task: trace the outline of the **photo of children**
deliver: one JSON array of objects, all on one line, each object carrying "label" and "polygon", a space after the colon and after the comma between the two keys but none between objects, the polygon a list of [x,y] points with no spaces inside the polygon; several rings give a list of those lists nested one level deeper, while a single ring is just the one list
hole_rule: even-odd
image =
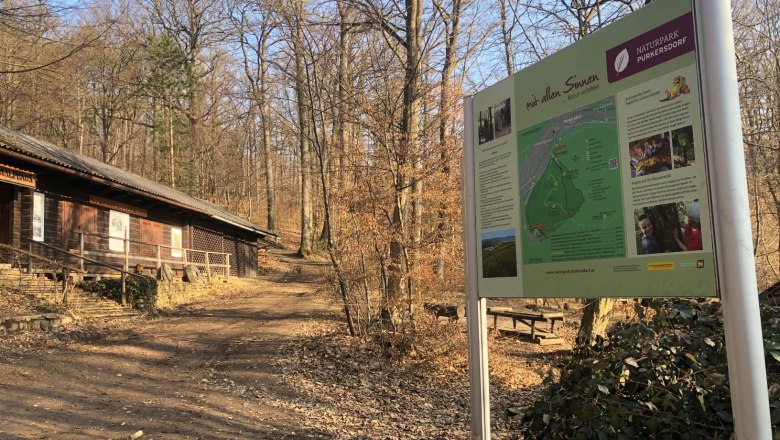
[{"label": "photo of children", "polygon": [[679,229],[675,228],[674,233],[675,240],[683,251],[703,250],[701,225],[699,205],[699,201],[693,201],[686,204],[683,227],[682,238]]},{"label": "photo of children", "polygon": [[692,201],[679,202],[636,209],[634,213],[635,223],[637,254],[644,255],[671,252],[699,251],[703,249],[702,235],[699,203],[697,199]]},{"label": "photo of children", "polygon": [[630,163],[631,177],[633,178],[671,170],[672,165],[670,140],[668,131],[659,134],[629,142]]},{"label": "photo of children", "polygon": [[511,133],[511,112],[510,99],[508,98],[493,106],[493,117],[495,133],[493,138],[497,139],[503,136]]},{"label": "photo of children", "polygon": [[652,221],[648,215],[644,214],[640,214],[637,218],[637,226],[641,233],[637,249],[640,254],[652,254],[665,252],[665,249],[659,241],[657,236],[655,234]]},{"label": "photo of children", "polygon": [[690,166],[695,164],[694,142],[693,137],[693,130],[692,126],[687,126],[672,131],[672,145],[674,169]]},{"label": "photo of children", "polygon": [[479,111],[479,129],[478,127],[479,145],[480,145],[493,140],[494,138],[493,115],[492,108],[488,107],[487,109]]}]

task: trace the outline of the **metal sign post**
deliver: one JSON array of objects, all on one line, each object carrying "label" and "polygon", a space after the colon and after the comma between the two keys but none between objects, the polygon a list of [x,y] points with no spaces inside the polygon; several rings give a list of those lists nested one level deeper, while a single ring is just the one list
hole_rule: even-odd
[{"label": "metal sign post", "polygon": [[718,263],[731,394],[736,436],[740,439],[771,439],[771,429],[762,333],[756,281],[744,156],[730,4],[727,0],[696,1],[697,26],[700,30],[702,76],[705,89],[703,96],[708,115],[706,128],[710,147],[709,161],[716,231],[716,251]]},{"label": "metal sign post", "polygon": [[464,102],[464,111],[465,115],[464,134],[465,142],[462,161],[463,181],[463,202],[462,213],[464,234],[467,308],[466,313],[467,321],[469,359],[470,399],[472,439],[479,440],[490,440],[490,418],[488,356],[486,325],[486,299],[480,299],[478,293],[477,245],[475,183],[473,137],[473,127],[471,123],[473,115],[472,97],[465,97]]}]

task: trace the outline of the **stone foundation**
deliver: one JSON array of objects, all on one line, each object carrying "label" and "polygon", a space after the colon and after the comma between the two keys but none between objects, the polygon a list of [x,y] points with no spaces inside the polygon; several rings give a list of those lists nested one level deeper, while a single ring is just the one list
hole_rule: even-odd
[{"label": "stone foundation", "polygon": [[156,307],[164,309],[174,307],[178,305],[189,303],[197,299],[208,296],[230,289],[230,285],[218,279],[216,279],[210,283],[206,281],[193,283],[179,281],[169,282],[158,281],[158,287]]},{"label": "stone foundation", "polygon": [[11,333],[28,331],[33,330],[42,330],[47,331],[61,327],[73,321],[72,317],[66,315],[62,315],[54,313],[44,313],[46,314],[34,315],[18,316],[6,318],[0,316],[0,335]]}]

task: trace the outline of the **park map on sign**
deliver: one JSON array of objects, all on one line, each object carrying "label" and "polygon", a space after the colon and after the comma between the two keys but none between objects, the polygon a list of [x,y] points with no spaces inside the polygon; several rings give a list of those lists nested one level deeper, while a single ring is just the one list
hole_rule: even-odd
[{"label": "park map on sign", "polygon": [[614,98],[610,97],[530,127],[518,133],[518,146],[520,166],[520,191],[522,234],[522,252],[524,264],[548,263],[620,257],[625,256],[625,242],[620,187],[618,143],[615,102]]}]

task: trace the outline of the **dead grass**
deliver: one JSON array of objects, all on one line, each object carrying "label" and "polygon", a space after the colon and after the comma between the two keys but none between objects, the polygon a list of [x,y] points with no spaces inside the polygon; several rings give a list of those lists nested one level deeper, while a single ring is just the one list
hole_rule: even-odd
[{"label": "dead grass", "polygon": [[0,317],[8,317],[35,314],[46,312],[53,310],[55,306],[44,301],[38,299],[31,295],[24,294],[7,288],[2,288],[0,291]]}]

